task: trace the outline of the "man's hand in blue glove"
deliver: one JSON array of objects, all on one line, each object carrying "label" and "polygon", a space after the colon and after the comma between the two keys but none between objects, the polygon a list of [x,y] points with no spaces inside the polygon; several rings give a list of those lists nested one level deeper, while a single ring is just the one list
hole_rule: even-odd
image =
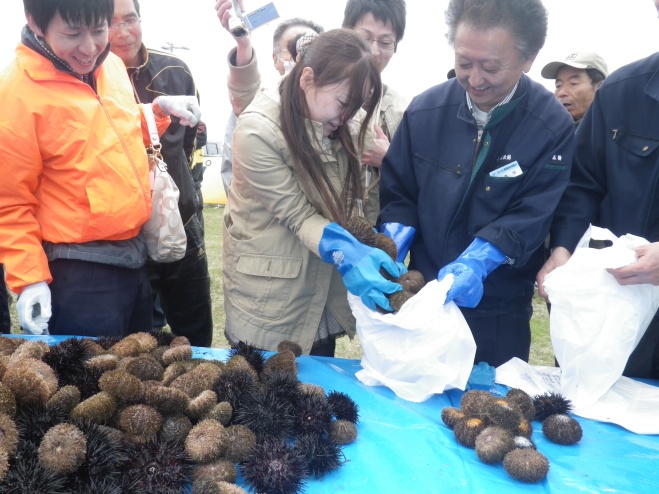
[{"label": "man's hand in blue glove", "polygon": [[322,259],[326,262],[335,264],[348,291],[353,294],[360,297],[363,303],[372,310],[376,310],[376,305],[388,311],[393,311],[385,294],[389,294],[402,290],[401,285],[387,280],[382,276],[380,269],[384,268],[392,277],[399,277],[403,272],[400,266],[396,263],[382,250],[364,245],[342,227],[335,223],[331,223],[325,227],[319,246],[319,251]]},{"label": "man's hand in blue glove", "polygon": [[454,280],[448,292],[444,304],[454,300],[457,306],[472,308],[477,306],[483,296],[483,282],[488,275],[508,259],[497,247],[482,238],[476,237],[467,249],[453,262],[442,268],[439,272],[437,278],[439,282],[448,274],[454,274]]},{"label": "man's hand in blue glove", "polygon": [[399,223],[391,223],[385,223],[380,226],[380,232],[383,233],[392,239],[396,245],[398,254],[397,255],[397,262],[403,263],[413,242],[415,235],[415,228],[410,226],[406,226]]}]

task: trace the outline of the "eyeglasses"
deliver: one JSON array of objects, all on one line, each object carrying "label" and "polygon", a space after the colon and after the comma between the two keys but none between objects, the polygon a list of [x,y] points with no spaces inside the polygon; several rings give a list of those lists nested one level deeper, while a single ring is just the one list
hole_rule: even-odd
[{"label": "eyeglasses", "polygon": [[373,42],[377,43],[377,44],[381,49],[386,50],[394,50],[396,46],[396,42],[392,40],[383,40],[371,39],[365,36],[363,36],[366,42],[367,41],[371,46]]},{"label": "eyeglasses", "polygon": [[135,27],[141,23],[141,19],[135,17],[127,20],[123,22],[113,24],[108,28],[112,31],[117,31],[122,27],[123,27],[127,30],[129,30]]}]

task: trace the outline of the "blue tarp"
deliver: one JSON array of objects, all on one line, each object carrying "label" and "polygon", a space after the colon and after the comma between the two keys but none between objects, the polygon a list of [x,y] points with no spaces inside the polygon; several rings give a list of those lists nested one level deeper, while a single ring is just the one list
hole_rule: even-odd
[{"label": "blue tarp", "polygon": [[[547,479],[537,484],[525,484],[511,478],[500,465],[486,465],[477,458],[475,451],[457,444],[452,431],[440,419],[441,410],[447,406],[459,406],[461,391],[453,390],[437,395],[422,403],[413,403],[400,399],[386,387],[369,387],[356,380],[355,373],[361,369],[359,361],[303,356],[298,358],[298,376],[301,381],[320,385],[328,392],[334,390],[346,392],[360,407],[359,436],[356,442],[343,448],[346,462],[339,471],[316,480],[310,479],[304,492],[316,494],[461,493],[627,493],[632,494],[659,493],[659,436],[636,435],[618,426],[575,417],[583,427],[583,439],[577,445],[563,446],[550,443],[541,432],[541,422],[534,421],[533,441],[550,462],[550,470]],[[227,350],[195,348],[195,357],[227,360]],[[61,341],[63,337],[43,338],[51,344]],[[505,395],[505,387],[499,387],[500,391]]]}]

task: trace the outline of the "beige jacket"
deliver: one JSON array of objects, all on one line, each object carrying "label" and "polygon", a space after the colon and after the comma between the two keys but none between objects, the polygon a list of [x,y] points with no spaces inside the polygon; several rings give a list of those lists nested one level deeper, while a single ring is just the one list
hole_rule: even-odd
[{"label": "beige jacket", "polygon": [[[355,334],[355,322],[347,302],[347,292],[336,268],[319,258],[318,246],[325,226],[329,223],[326,212],[313,205],[321,203],[317,192],[306,193],[302,191],[293,170],[292,160],[279,124],[279,104],[277,96],[260,90],[239,118],[233,140],[233,178],[224,215],[223,273],[224,301],[228,333],[234,337],[263,349],[274,351],[281,340],[297,341],[307,354],[311,349],[323,310],[326,306],[350,336]],[[347,155],[339,142],[325,139],[323,144],[328,174],[337,190],[341,190],[347,167]],[[309,121],[309,131],[322,138],[322,125]],[[357,133],[357,125],[351,127]]]}]

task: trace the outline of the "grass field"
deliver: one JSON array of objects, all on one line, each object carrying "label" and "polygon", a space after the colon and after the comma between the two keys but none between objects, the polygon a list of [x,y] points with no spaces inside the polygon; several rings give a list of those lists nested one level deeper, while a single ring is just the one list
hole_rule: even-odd
[{"label": "grass field", "polygon": [[[222,221],[223,207],[207,206],[204,210],[204,216],[206,232],[206,246],[209,263],[213,309],[213,320],[214,326],[213,347],[229,347],[223,333],[225,320],[223,306],[222,269]],[[531,322],[532,332],[532,341],[530,363],[536,365],[554,365],[554,357],[549,336],[549,322],[544,300],[534,297],[534,315]],[[336,357],[350,359],[361,359],[361,348],[357,337],[353,340],[345,337],[337,341]],[[20,332],[14,310],[15,303],[12,307],[12,331],[16,333]]]}]

